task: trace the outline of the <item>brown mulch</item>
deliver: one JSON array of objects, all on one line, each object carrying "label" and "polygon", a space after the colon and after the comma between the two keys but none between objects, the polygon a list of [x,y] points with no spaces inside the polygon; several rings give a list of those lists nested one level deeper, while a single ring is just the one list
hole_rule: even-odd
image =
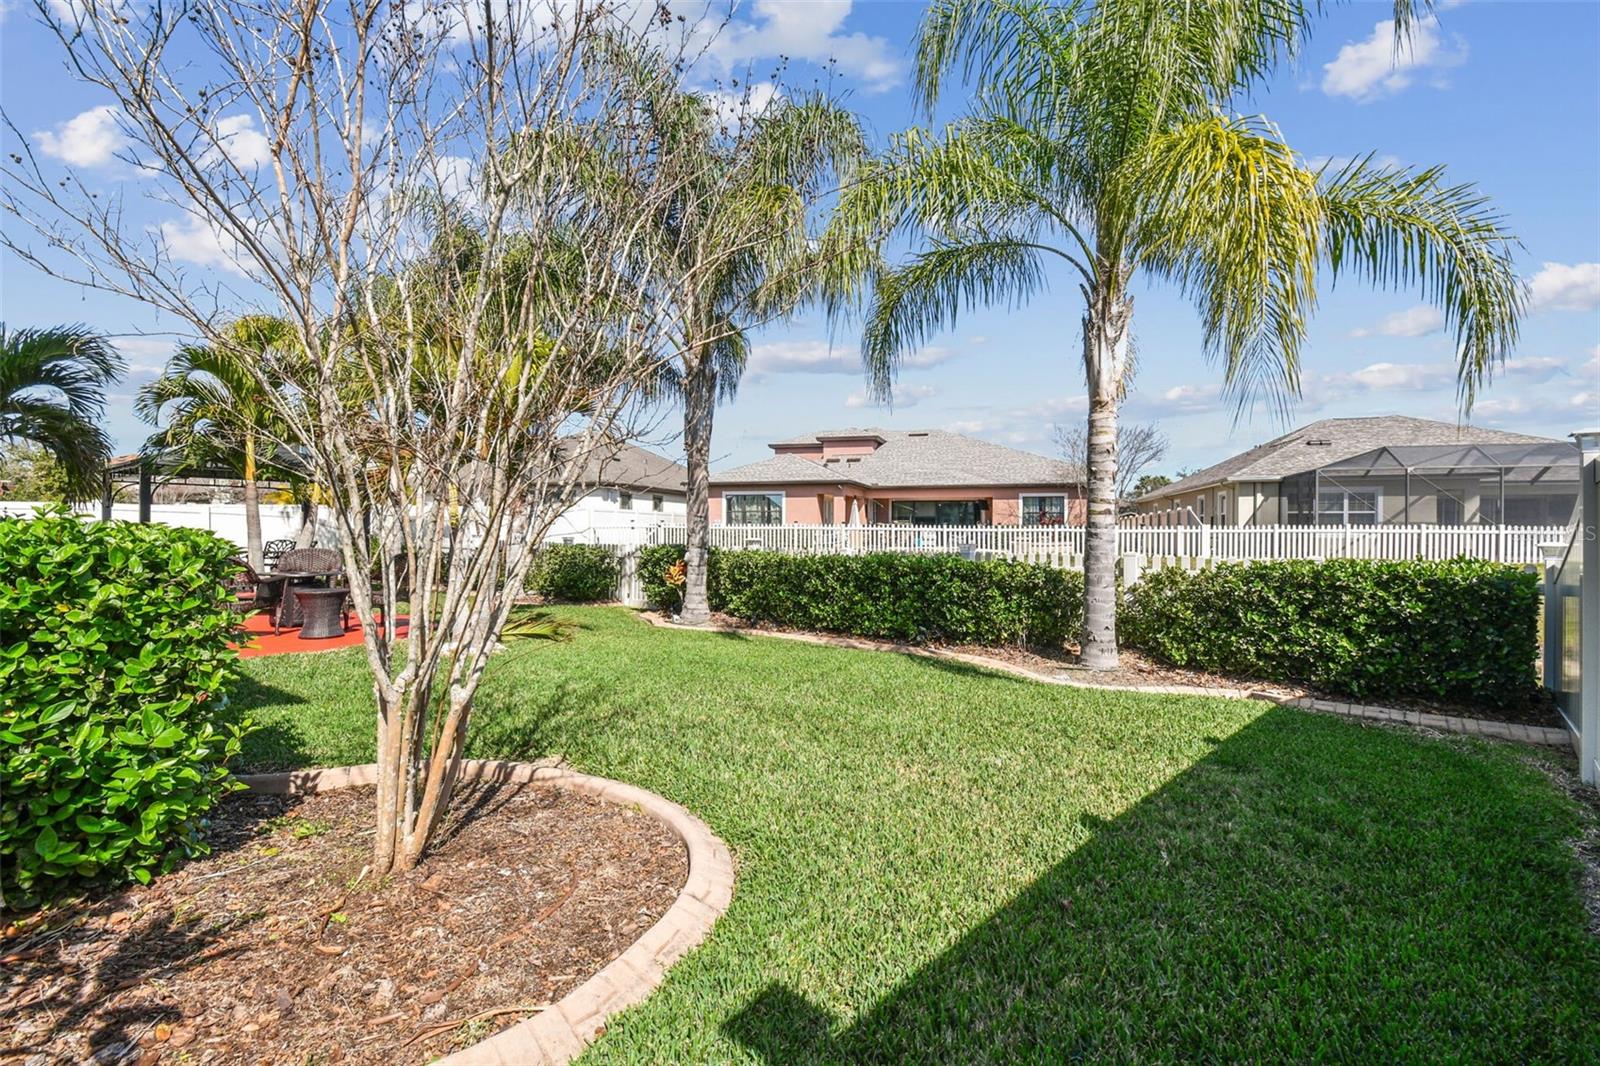
[{"label": "brown mulch", "polygon": [[214,851],[151,883],[41,912],[8,929],[0,946],[0,1061],[4,1063],[416,1063],[469,1045],[556,1001],[626,949],[672,905],[688,873],[683,843],[659,821],[639,811],[550,786],[485,785],[461,791],[430,855],[417,870],[376,881],[364,875],[371,848],[372,789],[360,787],[298,798],[238,793],[220,803],[208,832]]},{"label": "brown mulch", "polygon": [[[1119,649],[1120,667],[1110,671],[1090,671],[1080,665],[1076,647],[1050,648],[932,643],[920,646],[931,651],[941,651],[995,660],[1046,678],[1062,677],[1085,684],[1110,687],[1181,686],[1216,689],[1247,689],[1285,698],[1311,698],[1352,703],[1351,697],[1326,692],[1308,686],[1225,675],[1164,664],[1134,649]],[[1538,697],[1523,704],[1508,704],[1491,708],[1407,698],[1376,700],[1387,707],[1483,720],[1559,728],[1563,724],[1552,700]],[[730,615],[714,613],[711,621],[718,626],[760,632],[806,634],[810,632],[764,623],[750,624]],[[871,638],[847,636],[847,640],[888,650],[902,649],[906,646]],[[832,638],[837,634],[816,634]]]}]

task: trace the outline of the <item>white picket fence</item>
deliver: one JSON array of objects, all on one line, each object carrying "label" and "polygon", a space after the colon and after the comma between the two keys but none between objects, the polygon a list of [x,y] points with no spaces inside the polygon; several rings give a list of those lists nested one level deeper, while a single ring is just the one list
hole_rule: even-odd
[{"label": "white picket fence", "polygon": [[[1466,556],[1516,564],[1541,562],[1540,546],[1561,539],[1564,529],[1551,526],[1463,527],[1388,525],[1382,526],[1118,527],[1117,555],[1213,560],[1321,559],[1328,558],[1403,559],[1444,559]],[[1083,527],[955,526],[872,525],[868,526],[714,526],[710,530],[711,546],[726,549],[756,549],[801,554],[857,554],[873,552],[944,553],[997,556],[1074,568],[1081,565],[1085,533]],[[648,544],[685,544],[685,526],[665,524],[641,533]]]}]

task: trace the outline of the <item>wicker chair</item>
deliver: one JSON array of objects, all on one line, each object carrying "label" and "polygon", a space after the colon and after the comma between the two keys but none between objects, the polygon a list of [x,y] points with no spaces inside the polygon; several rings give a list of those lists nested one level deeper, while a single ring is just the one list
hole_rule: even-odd
[{"label": "wicker chair", "polygon": [[261,583],[259,575],[241,556],[233,561],[241,568],[241,572],[228,581],[225,586],[233,596],[228,605],[230,609],[246,615],[256,610],[276,606],[277,582]]},{"label": "wicker chair", "polygon": [[[279,572],[301,572],[332,577],[341,573],[342,561],[338,551],[324,548],[295,548],[284,552],[280,558],[275,569]],[[301,620],[299,605],[293,594],[293,585],[284,582],[274,616],[274,635],[280,633],[282,628],[299,626]],[[348,610],[346,605],[344,624],[348,627]]]}]

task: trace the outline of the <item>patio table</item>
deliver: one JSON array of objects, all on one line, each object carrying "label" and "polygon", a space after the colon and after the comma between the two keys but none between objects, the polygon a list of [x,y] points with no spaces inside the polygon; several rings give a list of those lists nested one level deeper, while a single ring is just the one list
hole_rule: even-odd
[{"label": "patio table", "polygon": [[306,640],[325,639],[342,636],[344,632],[344,605],[349,589],[343,586],[292,588],[293,597],[298,601],[302,620],[298,639]]},{"label": "patio table", "polygon": [[275,620],[275,633],[284,628],[291,628],[300,624],[301,616],[300,602],[290,592],[315,582],[325,582],[339,575],[333,572],[276,570],[262,577],[264,581],[283,581],[283,587],[279,594],[279,603]]}]

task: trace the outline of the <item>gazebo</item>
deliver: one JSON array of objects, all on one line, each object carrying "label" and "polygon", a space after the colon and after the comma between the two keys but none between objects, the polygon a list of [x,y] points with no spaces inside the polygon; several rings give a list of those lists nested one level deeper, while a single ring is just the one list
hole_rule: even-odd
[{"label": "gazebo", "polygon": [[[101,500],[101,518],[108,521],[111,517],[116,489],[120,483],[137,485],[138,522],[147,523],[151,520],[151,510],[155,491],[158,486],[176,484],[219,487],[237,485],[240,479],[236,468],[218,463],[198,463],[189,458],[166,452],[143,452],[114,457],[104,467]],[[263,468],[310,473],[310,467],[303,457],[290,449],[279,447],[268,460],[262,463]],[[279,480],[262,479],[258,482],[266,490],[286,489],[289,483]]]}]

